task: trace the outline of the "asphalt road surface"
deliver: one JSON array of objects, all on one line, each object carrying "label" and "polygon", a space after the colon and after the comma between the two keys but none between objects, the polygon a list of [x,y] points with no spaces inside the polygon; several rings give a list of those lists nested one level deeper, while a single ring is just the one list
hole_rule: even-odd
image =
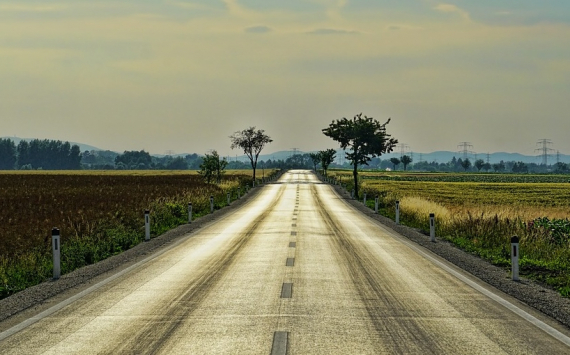
[{"label": "asphalt road surface", "polygon": [[540,320],[541,316],[518,306],[459,270],[409,242],[348,205],[331,187],[320,183],[310,171],[289,171],[278,182],[262,187],[263,191],[241,208],[130,268],[0,334],[0,354],[406,354],[570,354],[570,340],[565,329],[555,329]]}]

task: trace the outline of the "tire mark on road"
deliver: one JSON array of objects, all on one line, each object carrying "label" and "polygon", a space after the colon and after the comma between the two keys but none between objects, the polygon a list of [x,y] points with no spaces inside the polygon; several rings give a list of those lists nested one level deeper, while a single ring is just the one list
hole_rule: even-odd
[{"label": "tire mark on road", "polygon": [[[363,303],[380,339],[384,342],[383,346],[388,346],[390,351],[398,353],[408,353],[420,350],[426,353],[439,354],[446,351],[423,326],[414,315],[410,313],[405,304],[385,286],[381,282],[383,276],[374,263],[375,258],[366,247],[356,243],[345,230],[343,226],[330,215],[320,197],[315,185],[311,185],[311,191],[318,207],[318,211],[326,225],[328,226],[332,236],[331,241],[339,252],[339,264],[344,266],[350,277]],[[398,315],[393,318],[382,312],[382,305],[387,305]]]},{"label": "tire mark on road", "polygon": [[210,261],[208,267],[204,268],[205,272],[195,278],[189,283],[185,292],[157,312],[158,315],[154,316],[132,337],[119,346],[112,349],[109,353],[155,354],[161,351],[168,340],[208,295],[214,285],[219,281],[251,239],[258,231],[262,223],[275,208],[285,189],[285,184],[278,191],[271,204],[271,208],[262,212],[247,228],[244,233],[240,234],[230,248],[219,254],[217,258]]}]

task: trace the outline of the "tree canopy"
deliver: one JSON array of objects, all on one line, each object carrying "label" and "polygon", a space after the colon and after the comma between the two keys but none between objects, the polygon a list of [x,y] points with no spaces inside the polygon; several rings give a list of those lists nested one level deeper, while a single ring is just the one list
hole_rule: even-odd
[{"label": "tree canopy", "polygon": [[352,119],[343,118],[332,122],[328,127],[322,130],[325,135],[340,143],[342,149],[349,149],[345,156],[353,166],[353,173],[356,197],[358,194],[358,187],[357,170],[359,165],[368,165],[368,162],[373,158],[392,151],[398,142],[398,141],[386,132],[386,125],[390,122],[389,118],[383,125],[372,117],[368,117],[360,113]]},{"label": "tree canopy", "polygon": [[214,178],[218,184],[221,182],[221,178],[228,163],[225,158],[221,160],[217,151],[213,150],[209,155],[207,152],[200,166],[199,174],[203,176],[207,183],[210,183]]},{"label": "tree canopy", "polygon": [[237,131],[230,137],[231,141],[231,149],[238,148],[242,149],[244,153],[250,160],[253,171],[253,180],[255,180],[258,157],[260,153],[267,144],[273,141],[269,136],[265,134],[265,130],[258,129],[254,126],[241,131]]},{"label": "tree canopy", "polygon": [[319,152],[321,160],[321,165],[323,169],[325,177],[326,175],[327,177],[327,171],[329,166],[334,160],[336,156],[336,151],[333,149],[327,149]]}]

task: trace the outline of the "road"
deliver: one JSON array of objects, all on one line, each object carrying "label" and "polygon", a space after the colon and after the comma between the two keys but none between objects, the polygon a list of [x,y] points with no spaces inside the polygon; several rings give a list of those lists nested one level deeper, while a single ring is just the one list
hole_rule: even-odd
[{"label": "road", "polygon": [[283,175],[278,182],[264,186],[262,191],[241,208],[127,270],[96,285],[91,290],[58,305],[21,325],[0,334],[0,354],[396,354],[570,354],[570,339],[520,308],[478,284],[469,276],[422,250],[353,208],[337,195],[331,187],[321,183],[308,171],[292,171]]}]

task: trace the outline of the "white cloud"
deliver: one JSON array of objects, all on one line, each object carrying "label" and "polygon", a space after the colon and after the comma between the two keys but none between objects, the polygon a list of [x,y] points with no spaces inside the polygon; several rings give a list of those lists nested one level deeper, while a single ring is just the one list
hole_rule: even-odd
[{"label": "white cloud", "polygon": [[447,13],[454,13],[458,14],[465,20],[470,21],[470,16],[468,12],[462,9],[455,5],[451,4],[442,3],[435,6],[436,10]]}]

